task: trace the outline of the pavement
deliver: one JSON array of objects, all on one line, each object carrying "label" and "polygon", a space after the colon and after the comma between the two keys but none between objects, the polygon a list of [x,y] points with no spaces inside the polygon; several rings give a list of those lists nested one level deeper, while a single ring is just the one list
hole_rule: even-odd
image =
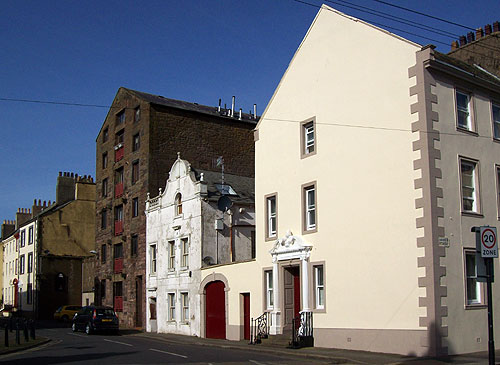
[{"label": "pavement", "polygon": [[[216,347],[231,349],[251,350],[273,354],[280,354],[287,357],[303,357],[305,363],[308,359],[320,361],[331,364],[409,364],[413,365],[424,364],[488,364],[488,352],[482,352],[470,354],[449,356],[438,358],[433,357],[419,358],[395,354],[390,354],[330,348],[310,347],[295,349],[291,349],[282,345],[270,343],[263,340],[262,344],[250,345],[247,340],[241,341],[220,340],[173,334],[159,333],[149,333],[136,329],[120,329],[120,335],[140,336],[171,344],[185,344]],[[16,344],[15,330],[8,333],[9,347],[5,346],[5,330],[0,327],[0,355],[23,350],[40,346],[50,341],[49,338],[37,336],[35,340],[30,338],[26,342],[22,330],[20,334],[20,344]],[[500,349],[496,353],[497,364],[500,364]]]}]

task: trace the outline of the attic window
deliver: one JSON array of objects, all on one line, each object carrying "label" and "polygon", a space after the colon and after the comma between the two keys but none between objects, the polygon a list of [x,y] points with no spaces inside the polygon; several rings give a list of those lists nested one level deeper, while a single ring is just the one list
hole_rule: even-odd
[{"label": "attic window", "polygon": [[223,195],[232,195],[236,196],[238,195],[235,191],[230,185],[226,184],[215,184],[216,187],[219,192]]}]

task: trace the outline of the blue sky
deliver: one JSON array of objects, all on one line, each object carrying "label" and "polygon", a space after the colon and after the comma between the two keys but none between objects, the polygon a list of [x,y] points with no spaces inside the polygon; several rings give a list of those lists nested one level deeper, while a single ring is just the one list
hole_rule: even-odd
[{"label": "blue sky", "polygon": [[[95,176],[95,139],[108,110],[104,107],[65,105],[8,101],[4,99],[17,99],[107,106],[111,103],[118,88],[122,86],[171,98],[216,106],[220,97],[229,106],[232,94],[236,96],[236,106],[248,112],[256,102],[259,114],[263,111],[288,64],[322,3],[316,0],[280,0],[90,1],[9,1],[3,1],[0,16],[0,122],[2,134],[0,168],[0,219],[14,219],[17,208],[30,208],[34,199],[54,200],[56,179],[60,170]],[[412,35],[391,28],[386,29],[421,44],[434,43],[441,52],[448,52],[452,37],[434,34],[354,9],[352,4],[383,12],[459,35],[466,34],[467,29],[437,21],[389,6],[376,0],[325,1],[329,5],[350,15],[384,26],[390,26],[416,34]],[[474,28],[500,20],[500,2],[496,0],[481,1],[447,0],[386,0],[392,3]]]}]

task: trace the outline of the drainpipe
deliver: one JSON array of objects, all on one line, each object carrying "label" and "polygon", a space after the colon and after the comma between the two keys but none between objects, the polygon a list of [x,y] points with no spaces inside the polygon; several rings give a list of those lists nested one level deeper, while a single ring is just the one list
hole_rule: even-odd
[{"label": "drainpipe", "polygon": [[234,259],[233,242],[233,214],[231,210],[228,210],[227,212],[229,216],[229,230],[230,248],[230,261],[233,262],[234,262],[233,257]]}]

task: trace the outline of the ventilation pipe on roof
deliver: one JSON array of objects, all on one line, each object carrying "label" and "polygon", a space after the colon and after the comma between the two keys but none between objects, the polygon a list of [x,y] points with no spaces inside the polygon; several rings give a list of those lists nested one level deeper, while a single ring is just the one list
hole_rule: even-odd
[{"label": "ventilation pipe on roof", "polygon": [[235,96],[232,96],[232,100],[231,113],[231,117],[235,116],[234,115],[235,101]]},{"label": "ventilation pipe on roof", "polygon": [[239,120],[243,119],[242,118],[242,108],[240,108],[239,111]]},{"label": "ventilation pipe on roof", "polygon": [[253,115],[254,119],[256,119],[257,113],[257,106],[258,105],[254,104],[254,108]]},{"label": "ventilation pipe on roof", "polygon": [[219,98],[218,109],[219,114],[221,111],[221,99]]}]

